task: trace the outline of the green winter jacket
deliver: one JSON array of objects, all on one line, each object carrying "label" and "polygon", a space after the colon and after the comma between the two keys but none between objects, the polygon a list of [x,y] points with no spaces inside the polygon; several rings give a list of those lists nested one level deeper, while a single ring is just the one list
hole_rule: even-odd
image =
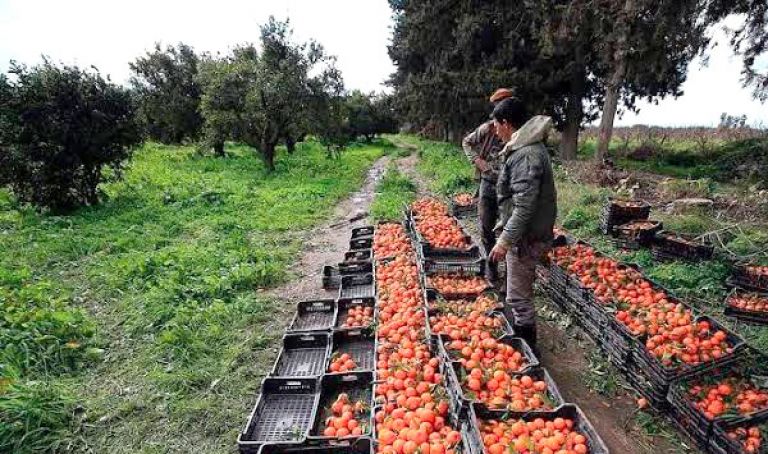
[{"label": "green winter jacket", "polygon": [[550,242],[553,237],[553,228],[557,213],[556,192],[550,158],[546,148],[542,142],[552,127],[552,119],[547,116],[535,116],[523,125],[512,137],[501,152],[503,163],[497,183],[497,193],[499,205],[499,221],[495,229],[498,236],[497,243],[508,249],[515,247],[524,242],[529,243],[541,241]]}]

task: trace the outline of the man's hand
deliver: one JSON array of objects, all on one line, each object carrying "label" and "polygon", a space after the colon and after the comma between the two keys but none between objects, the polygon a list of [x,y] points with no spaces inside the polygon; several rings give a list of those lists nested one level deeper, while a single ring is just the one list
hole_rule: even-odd
[{"label": "man's hand", "polygon": [[489,257],[490,261],[495,262],[499,262],[505,259],[507,252],[507,248],[497,243],[492,250]]},{"label": "man's hand", "polygon": [[474,161],[475,166],[482,172],[487,172],[490,168],[489,164],[484,159],[480,158],[476,158]]}]

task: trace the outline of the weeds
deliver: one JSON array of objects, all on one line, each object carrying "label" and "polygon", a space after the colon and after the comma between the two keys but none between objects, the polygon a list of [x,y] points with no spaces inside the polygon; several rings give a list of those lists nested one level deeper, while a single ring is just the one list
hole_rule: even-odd
[{"label": "weeds", "polygon": [[395,220],[402,217],[403,209],[406,205],[415,199],[417,189],[414,183],[406,176],[400,173],[394,164],[391,164],[386,173],[376,188],[377,193],[370,210],[371,216],[374,221],[389,220]]},{"label": "weeds", "polygon": [[[300,144],[295,154],[281,154],[274,173],[267,173],[255,151],[243,146],[227,145],[227,159],[198,155],[193,148],[147,144],[137,151],[123,181],[105,185],[102,205],[80,209],[69,216],[45,216],[15,203],[6,192],[0,195],[0,289],[0,453],[10,446],[15,454],[61,451],[82,433],[91,452],[228,452],[257,386],[273,358],[268,348],[277,340],[262,333],[281,331],[284,320],[278,303],[260,298],[258,291],[285,281],[301,242],[298,233],[325,218],[334,204],[362,184],[367,168],[390,147],[386,141],[352,147],[336,160],[326,159],[324,149],[314,142]],[[74,418],[76,408],[82,408],[82,423]]]}]

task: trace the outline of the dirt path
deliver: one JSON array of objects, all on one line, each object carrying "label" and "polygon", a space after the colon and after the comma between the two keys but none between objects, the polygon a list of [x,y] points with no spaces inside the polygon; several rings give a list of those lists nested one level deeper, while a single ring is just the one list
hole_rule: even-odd
[{"label": "dirt path", "polygon": [[[325,291],[321,284],[322,267],[327,264],[335,264],[342,261],[344,253],[348,251],[351,229],[367,224],[368,211],[374,198],[376,186],[383,176],[390,161],[390,156],[384,156],[376,161],[369,170],[365,181],[360,189],[335,207],[333,216],[326,223],[307,232],[302,239],[305,244],[298,261],[293,264],[292,269],[296,276],[285,284],[270,290],[267,295],[286,301],[293,302],[314,298],[335,298],[338,291]],[[286,313],[293,313],[296,308],[292,305],[284,305]]]}]

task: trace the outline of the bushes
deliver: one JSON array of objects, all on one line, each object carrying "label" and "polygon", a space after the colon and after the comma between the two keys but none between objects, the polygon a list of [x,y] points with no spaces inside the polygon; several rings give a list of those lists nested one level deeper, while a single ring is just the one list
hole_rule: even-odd
[{"label": "bushes", "polygon": [[70,66],[58,67],[45,60],[42,65],[30,68],[12,63],[10,73],[16,77],[14,81],[0,79],[0,96],[3,107],[0,111],[0,184],[10,186],[17,197],[22,201],[59,211],[69,210],[78,206],[95,204],[98,200],[98,188],[105,167],[112,170],[111,175],[118,178],[131,147],[140,141],[139,129],[135,120],[135,110],[128,91],[105,80],[96,70],[86,71]]}]

